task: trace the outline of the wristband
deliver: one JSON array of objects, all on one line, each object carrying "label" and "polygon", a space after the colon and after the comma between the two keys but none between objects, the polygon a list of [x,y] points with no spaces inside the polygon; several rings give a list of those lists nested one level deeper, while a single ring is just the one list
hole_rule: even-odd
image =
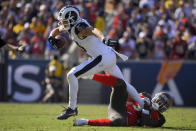
[{"label": "wristband", "polygon": [[53,48],[58,49],[58,45],[57,47],[56,42],[57,41],[55,37],[51,36],[48,38],[48,40],[49,42]]}]

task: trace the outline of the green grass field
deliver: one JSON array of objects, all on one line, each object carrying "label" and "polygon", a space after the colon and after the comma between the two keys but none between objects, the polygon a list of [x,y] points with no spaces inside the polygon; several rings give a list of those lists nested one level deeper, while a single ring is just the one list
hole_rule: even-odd
[{"label": "green grass field", "polygon": [[78,131],[129,131],[161,131],[167,131],[182,130],[187,131],[192,130],[196,130],[196,108],[172,108],[165,113],[164,114],[167,120],[167,121],[162,128],[158,128],[136,127],[104,127],[88,126],[76,127],[72,126],[73,124],[73,120],[77,118],[107,118],[107,105],[79,105],[79,115],[75,117],[72,117],[67,120],[56,120],[56,116],[60,114],[62,110],[61,104],[10,104],[0,103],[0,131],[73,131],[71,130]]}]

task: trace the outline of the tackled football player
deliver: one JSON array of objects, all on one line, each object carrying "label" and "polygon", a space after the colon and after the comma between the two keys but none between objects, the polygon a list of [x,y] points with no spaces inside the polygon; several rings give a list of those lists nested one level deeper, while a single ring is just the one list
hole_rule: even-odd
[{"label": "tackled football player", "polygon": [[108,109],[108,118],[96,119],[78,119],[74,120],[74,126],[90,125],[93,126],[142,126],[157,127],[161,127],[165,122],[165,118],[162,113],[166,111],[171,105],[172,104],[172,100],[169,94],[165,92],[163,92],[157,93],[151,100],[151,96],[147,93],[140,93],[141,98],[144,99],[145,105],[144,107],[141,111],[138,106],[138,103],[131,99],[128,94],[126,89],[126,85],[123,80],[113,76],[107,73],[108,74],[96,74],[93,76],[93,80],[97,81],[107,86],[113,86],[110,99],[110,103]]},{"label": "tackled football player", "polygon": [[120,83],[126,85],[126,89],[128,93],[139,105],[141,109],[144,107],[144,102],[141,98],[139,94],[133,86],[126,82],[119,68],[116,64],[116,54],[124,60],[128,59],[127,57],[117,52],[112,48],[108,45],[115,43],[115,41],[106,39],[101,31],[97,29],[92,27],[86,20],[81,18],[79,9],[70,5],[63,7],[60,11],[58,15],[59,26],[51,31],[48,39],[51,45],[55,48],[62,48],[58,45],[58,41],[55,37],[60,34],[68,32],[77,45],[85,51],[92,59],[82,62],[79,66],[73,67],[67,75],[69,86],[69,101],[68,108],[60,115],[56,118],[61,120],[69,118],[70,116],[74,116],[78,114],[77,105],[78,82],[78,78],[94,74],[102,71],[106,71],[110,73],[110,74],[119,78],[124,82]]}]

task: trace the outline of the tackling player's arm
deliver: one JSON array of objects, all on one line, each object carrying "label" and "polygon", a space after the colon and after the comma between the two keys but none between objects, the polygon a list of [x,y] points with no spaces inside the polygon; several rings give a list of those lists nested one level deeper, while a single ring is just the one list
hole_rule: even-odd
[{"label": "tackling player's arm", "polygon": [[0,48],[5,47],[8,49],[11,49],[17,51],[21,53],[25,50],[23,49],[27,46],[24,44],[20,44],[20,42],[18,46],[14,46],[14,45],[8,43],[2,39],[0,37]]},{"label": "tackling player's arm", "polygon": [[15,46],[11,44],[7,44],[7,47],[16,51],[20,53],[23,53],[25,49],[25,47],[28,45],[24,44],[21,45]]}]

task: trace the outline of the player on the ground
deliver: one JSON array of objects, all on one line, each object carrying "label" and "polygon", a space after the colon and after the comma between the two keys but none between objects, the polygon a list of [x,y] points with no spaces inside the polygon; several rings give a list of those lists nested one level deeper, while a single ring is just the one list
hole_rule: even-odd
[{"label": "player on the ground", "polygon": [[95,126],[141,126],[160,127],[165,123],[165,119],[163,115],[161,113],[165,111],[170,107],[172,103],[172,99],[171,98],[168,94],[164,92],[158,93],[151,99],[150,95],[147,93],[141,93],[141,98],[143,98],[147,104],[148,105],[153,105],[151,106],[145,106],[144,109],[140,110],[138,108],[138,103],[128,97],[128,96],[126,88],[126,84],[122,80],[108,74],[107,75],[95,74],[93,78],[93,80],[100,82],[105,85],[109,86],[113,86],[111,94],[110,102],[108,110],[108,118],[96,119],[78,119],[74,120],[74,126],[90,125]]},{"label": "player on the ground", "polygon": [[85,76],[91,75],[102,71],[106,71],[110,73],[112,75],[122,79],[126,83],[128,94],[136,101],[137,101],[141,108],[142,109],[144,105],[144,102],[140,97],[138,93],[134,87],[124,80],[122,73],[119,68],[116,64],[116,59],[117,55],[123,59],[127,59],[127,57],[123,55],[118,53],[113,49],[106,45],[110,45],[116,42],[114,41],[105,39],[103,33],[98,30],[99,29],[94,28],[85,20],[81,18],[80,17],[80,12],[76,7],[72,6],[68,5],[70,6],[66,6],[61,9],[58,15],[59,25],[57,28],[53,29],[49,36],[49,41],[51,45],[55,48],[61,48],[59,47],[57,39],[54,37],[60,34],[68,32],[77,45],[85,51],[93,58],[89,60],[88,60],[73,68],[71,70],[67,75],[68,80],[69,84],[69,102],[68,107],[63,114],[59,115],[57,118],[61,120],[69,118],[70,116],[74,116],[78,113],[77,108],[77,104],[78,82],[78,78]]}]

